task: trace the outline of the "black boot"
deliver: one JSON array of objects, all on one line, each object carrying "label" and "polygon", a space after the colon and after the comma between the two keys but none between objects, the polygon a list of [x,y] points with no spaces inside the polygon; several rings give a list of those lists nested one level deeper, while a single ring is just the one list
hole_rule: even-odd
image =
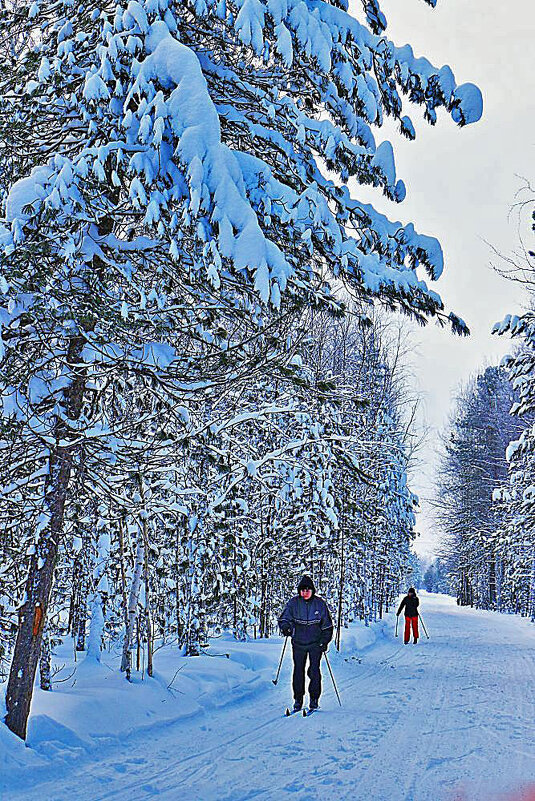
[{"label": "black boot", "polygon": [[295,700],[293,707],[293,711],[296,712],[301,710],[302,708],[302,700]]},{"label": "black boot", "polygon": [[318,709],[318,705],[319,705],[318,699],[315,699],[311,698],[310,700],[309,709],[314,710],[314,709]]}]

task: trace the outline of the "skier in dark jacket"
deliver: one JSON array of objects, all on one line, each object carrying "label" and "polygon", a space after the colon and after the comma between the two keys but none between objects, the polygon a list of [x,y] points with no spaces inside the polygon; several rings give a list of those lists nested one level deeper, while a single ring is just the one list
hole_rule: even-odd
[{"label": "skier in dark jacket", "polygon": [[321,677],[320,664],[321,658],[333,636],[333,622],[326,602],[315,594],[315,588],[312,579],[308,576],[303,576],[298,586],[298,595],[291,598],[278,620],[279,628],[284,636],[291,636],[294,667],[293,678],[294,712],[302,708],[305,689],[305,668],[308,655],[309,664],[308,671],[309,683],[310,709],[317,709],[321,692]]},{"label": "skier in dark jacket", "polygon": [[413,643],[416,644],[419,636],[418,625],[418,613],[419,599],[414,588],[410,587],[406,596],[402,599],[397,612],[398,618],[404,608],[405,610],[404,644],[408,644],[410,637],[411,625],[413,634]]}]

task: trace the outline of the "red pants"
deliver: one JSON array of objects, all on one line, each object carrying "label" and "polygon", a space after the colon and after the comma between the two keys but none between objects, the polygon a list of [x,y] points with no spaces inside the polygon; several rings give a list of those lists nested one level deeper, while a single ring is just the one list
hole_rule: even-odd
[{"label": "red pants", "polygon": [[419,636],[418,627],[418,616],[414,617],[405,617],[404,642],[408,643],[410,639],[410,634],[411,626],[412,624],[412,628],[414,639],[417,640]]}]

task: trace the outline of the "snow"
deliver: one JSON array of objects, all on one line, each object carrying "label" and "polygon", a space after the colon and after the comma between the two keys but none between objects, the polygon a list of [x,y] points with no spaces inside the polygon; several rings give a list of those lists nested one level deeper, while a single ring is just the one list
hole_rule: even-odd
[{"label": "snow", "polygon": [[6,220],[11,222],[18,218],[25,219],[26,215],[23,212],[24,207],[32,205],[39,199],[43,197],[44,191],[44,184],[50,179],[51,173],[51,169],[41,166],[33,169],[29,176],[14,183],[9,192],[6,203]]},{"label": "snow", "polygon": [[106,85],[102,79],[96,72],[87,76],[86,77],[83,93],[83,97],[87,100],[98,100],[101,98],[109,98],[109,92]]},{"label": "snow", "polygon": [[393,148],[389,141],[384,141],[379,145],[373,158],[373,163],[384,175],[388,185],[394,185],[396,180],[394,158]]},{"label": "snow", "polygon": [[[312,801],[387,801],[519,801],[535,789],[533,627],[525,619],[457,607],[452,597],[421,594],[421,612],[431,639],[405,646],[394,635],[394,615],[368,627],[356,622],[343,632],[343,651],[339,654],[331,647],[329,657],[344,706],[338,707],[325,664],[323,668],[324,691],[318,716],[283,718],[283,710],[290,700],[290,658],[287,652],[277,687],[272,685],[282,642],[280,638],[239,643],[224,635],[213,643],[206,656],[184,658],[175,647],[164,647],[155,653],[155,678],[128,684],[116,668],[118,656],[104,652],[101,664],[89,660],[67,665],[57,679],[74,675],[47,694],[37,690],[29,726],[29,749],[0,727],[1,801],[63,801],[71,797],[84,801],[126,801],[159,798],[169,801],[244,801],[250,799]],[[61,665],[68,659],[66,647],[55,657]]]},{"label": "snow", "polygon": [[[104,346],[88,344],[83,348],[83,360],[88,363],[107,363],[126,358],[132,362],[150,369],[166,370],[176,357],[176,350],[168,343],[148,342],[140,348],[125,348],[117,343],[108,343]],[[128,305],[124,302],[121,306],[121,312],[124,317],[128,315]]]},{"label": "snow", "polygon": [[9,731],[6,726],[0,724],[0,791],[4,781],[4,777],[8,777],[12,774],[15,776],[20,772],[47,764],[46,760],[40,756],[31,749],[28,749],[20,739]]},{"label": "snow", "polygon": [[454,95],[455,100],[459,103],[459,107],[452,111],[452,117],[458,124],[468,124],[476,122],[481,118],[483,111],[483,100],[481,92],[478,87],[471,83],[466,83],[456,88]]}]

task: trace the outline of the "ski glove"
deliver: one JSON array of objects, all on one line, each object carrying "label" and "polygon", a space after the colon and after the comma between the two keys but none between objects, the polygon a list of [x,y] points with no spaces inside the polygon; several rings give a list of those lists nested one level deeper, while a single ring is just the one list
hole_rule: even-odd
[{"label": "ski glove", "polygon": [[328,650],[328,643],[322,644],[324,643],[320,643],[320,647],[323,653],[326,653]]},{"label": "ski glove", "polygon": [[286,637],[291,636],[292,632],[291,628],[288,626],[284,626],[286,627],[282,627],[281,630],[282,634]]}]

